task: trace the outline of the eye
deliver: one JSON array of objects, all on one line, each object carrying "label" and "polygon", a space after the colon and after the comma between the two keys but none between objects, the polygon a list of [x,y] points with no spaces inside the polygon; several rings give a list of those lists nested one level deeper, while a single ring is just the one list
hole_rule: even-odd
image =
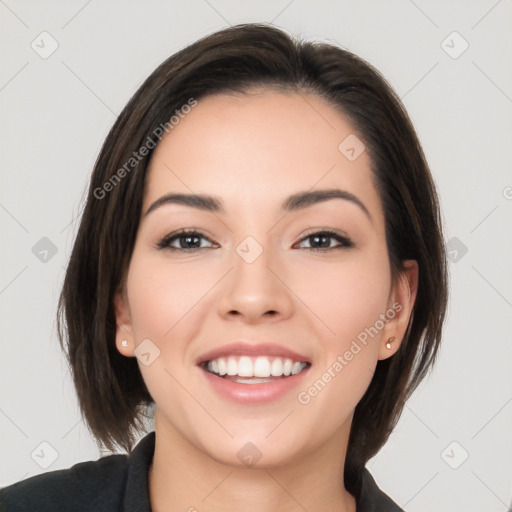
[{"label": "eye", "polygon": [[[329,230],[323,230],[308,234],[300,243],[302,243],[309,240],[311,247],[303,247],[318,251],[327,251],[335,249],[351,248],[355,245],[350,238],[335,231]],[[334,240],[340,243],[333,247],[330,243]]]},{"label": "eye", "polygon": [[[157,245],[157,249],[164,249],[174,251],[194,252],[200,249],[209,248],[207,247],[201,246],[201,240],[205,240],[211,243],[211,240],[198,231],[191,229],[187,229],[165,236]],[[177,240],[178,246],[174,245]]]},{"label": "eye", "polygon": [[[167,235],[157,243],[157,248],[162,250],[164,249],[172,251],[192,252],[210,247],[202,245],[201,241],[206,241],[212,243],[210,239],[197,230],[191,229],[187,229]],[[335,249],[352,248],[354,245],[350,238],[335,231],[329,230],[323,230],[308,234],[300,243],[306,241],[310,241],[310,247],[301,247],[303,248],[321,252]],[[332,246],[331,244],[333,240],[338,242],[338,245]]]}]

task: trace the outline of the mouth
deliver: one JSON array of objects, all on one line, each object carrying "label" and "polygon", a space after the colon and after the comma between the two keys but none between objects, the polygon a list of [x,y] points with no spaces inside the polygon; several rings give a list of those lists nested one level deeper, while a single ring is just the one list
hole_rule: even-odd
[{"label": "mouth", "polygon": [[202,361],[197,365],[205,379],[208,388],[218,397],[229,402],[241,405],[248,405],[269,404],[286,398],[290,400],[290,393],[303,383],[311,368],[311,363],[298,357],[286,357],[262,355],[225,355]]},{"label": "mouth", "polygon": [[220,357],[201,362],[199,366],[206,372],[224,380],[240,384],[249,384],[249,385],[270,383],[275,381],[289,378],[302,373],[311,367],[311,363],[307,361],[302,361],[286,357],[268,356],[262,355],[253,357],[245,355],[241,356],[232,355],[227,357]]},{"label": "mouth", "polygon": [[202,355],[196,360],[196,364],[204,378],[208,390],[221,399],[232,403],[244,405],[268,404],[285,398],[289,399],[291,394],[304,380],[310,372],[312,364],[309,357],[298,353],[284,346],[273,343],[262,343],[256,344],[239,341],[212,350]]}]

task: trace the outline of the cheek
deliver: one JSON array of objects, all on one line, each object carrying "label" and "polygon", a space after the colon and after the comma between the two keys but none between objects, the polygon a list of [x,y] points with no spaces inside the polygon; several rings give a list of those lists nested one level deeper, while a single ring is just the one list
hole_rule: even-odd
[{"label": "cheek", "polygon": [[175,332],[179,329],[181,323],[194,313],[195,307],[200,305],[201,301],[218,280],[220,275],[213,266],[169,263],[163,256],[138,255],[135,251],[128,276],[128,292],[130,299],[130,308],[132,316],[132,325],[137,337],[146,337],[157,340],[162,340],[173,337]]},{"label": "cheek", "polygon": [[304,407],[303,412],[311,417],[322,417],[323,424],[319,429],[323,434],[328,435],[349,416],[366,391],[373,377],[378,358],[379,341],[384,324],[380,316],[386,314],[390,279],[386,260],[375,259],[366,261],[362,259],[349,265],[334,265],[328,269],[319,267],[304,279],[300,296],[313,312],[319,312],[323,327],[317,322],[316,333],[321,334],[318,339],[320,347],[319,360],[311,379],[299,392],[297,400]]},{"label": "cheek", "polygon": [[172,395],[175,403],[179,402],[188,403],[189,398],[178,383],[187,379],[187,348],[191,339],[197,337],[200,324],[199,315],[207,299],[207,293],[219,279],[219,273],[213,265],[195,265],[190,262],[178,264],[169,262],[162,253],[149,253],[136,247],[130,266],[127,285],[132,324],[136,345],[148,338],[153,344],[149,350],[159,355],[149,365],[145,365],[138,359],[138,365],[149,392],[157,404],[165,404]]},{"label": "cheek", "polygon": [[328,266],[318,266],[304,281],[303,290],[310,290],[303,297],[307,296],[311,310],[321,312],[321,318],[326,327],[323,329],[321,359],[312,379],[297,400],[314,414],[322,414],[328,425],[336,425],[349,415],[366,391],[373,377],[378,356],[378,344],[384,324],[381,315],[386,315],[388,294],[390,290],[390,277],[387,253],[375,250],[366,252],[364,256],[339,264]]},{"label": "cheek", "polygon": [[[351,340],[355,338],[367,328],[374,325],[387,310],[387,301],[390,289],[390,277],[387,259],[385,255],[381,258],[375,256],[368,252],[369,256],[355,257],[347,261],[313,265],[309,267],[307,272],[301,272],[295,279],[297,293],[309,309],[317,314],[324,325],[323,338],[331,349],[341,350],[350,345]],[[382,327],[379,322],[378,327]]]}]

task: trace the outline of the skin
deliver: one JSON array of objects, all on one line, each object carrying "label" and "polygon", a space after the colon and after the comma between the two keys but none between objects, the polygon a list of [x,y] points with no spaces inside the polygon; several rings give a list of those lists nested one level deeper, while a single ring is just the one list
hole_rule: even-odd
[{"label": "skin", "polygon": [[[351,162],[337,149],[341,141],[355,132],[344,116],[316,95],[278,92],[262,89],[246,94],[210,96],[202,100],[159,144],[153,156],[147,178],[141,220],[124,290],[116,296],[117,348],[125,357],[134,357],[134,350],[145,339],[150,339],[161,353],[148,367],[138,361],[141,373],[157,407],[155,416],[156,448],[149,476],[150,499],[153,510],[243,511],[356,511],[355,498],[343,487],[343,469],[353,411],[369,385],[378,361],[393,356],[401,343],[416,296],[418,272],[416,261],[406,261],[402,276],[392,283],[386,242],[382,204],[374,186],[367,151]],[[212,390],[194,361],[205,352],[242,338],[251,342],[271,341],[306,355],[313,364],[304,385],[271,404],[241,405],[224,400]],[[365,328],[374,324],[397,301],[402,308],[306,406],[298,402],[297,395],[319,379]],[[282,201],[295,192],[335,188],[351,192],[364,203],[372,219],[358,206],[348,200],[331,199],[285,215],[281,210]],[[226,213],[212,213],[177,204],[166,204],[144,215],[152,203],[169,192],[198,193],[216,196],[224,202]],[[195,228],[207,238],[199,238],[202,249],[187,252],[155,248],[162,237],[184,228]],[[321,253],[307,235],[328,228],[348,234],[355,246],[340,248],[337,239],[327,238],[326,245],[332,248]],[[235,250],[247,236],[252,236],[264,250],[250,265]],[[263,454],[254,467],[246,467],[236,454],[249,441]],[[395,337],[391,350],[384,347],[389,337]],[[171,244],[180,248],[179,238]]]}]

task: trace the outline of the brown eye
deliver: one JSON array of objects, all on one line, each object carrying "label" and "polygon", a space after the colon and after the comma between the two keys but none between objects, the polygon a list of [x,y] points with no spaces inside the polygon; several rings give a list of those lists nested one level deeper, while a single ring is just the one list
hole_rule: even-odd
[{"label": "brown eye", "polygon": [[[349,248],[354,246],[353,242],[349,238],[334,231],[326,230],[309,234],[302,239],[301,243],[309,239],[310,247],[302,247],[308,249],[309,248],[314,250],[323,251],[336,249]],[[333,240],[339,243],[334,246],[331,245]]]},{"label": "brown eye", "polygon": [[[168,235],[161,240],[157,245],[158,249],[165,249],[173,251],[180,251],[191,252],[206,248],[208,247],[201,246],[201,241],[204,240],[212,242],[200,232],[193,230],[182,230],[182,231]],[[177,247],[175,243],[175,242],[177,242]]]}]

